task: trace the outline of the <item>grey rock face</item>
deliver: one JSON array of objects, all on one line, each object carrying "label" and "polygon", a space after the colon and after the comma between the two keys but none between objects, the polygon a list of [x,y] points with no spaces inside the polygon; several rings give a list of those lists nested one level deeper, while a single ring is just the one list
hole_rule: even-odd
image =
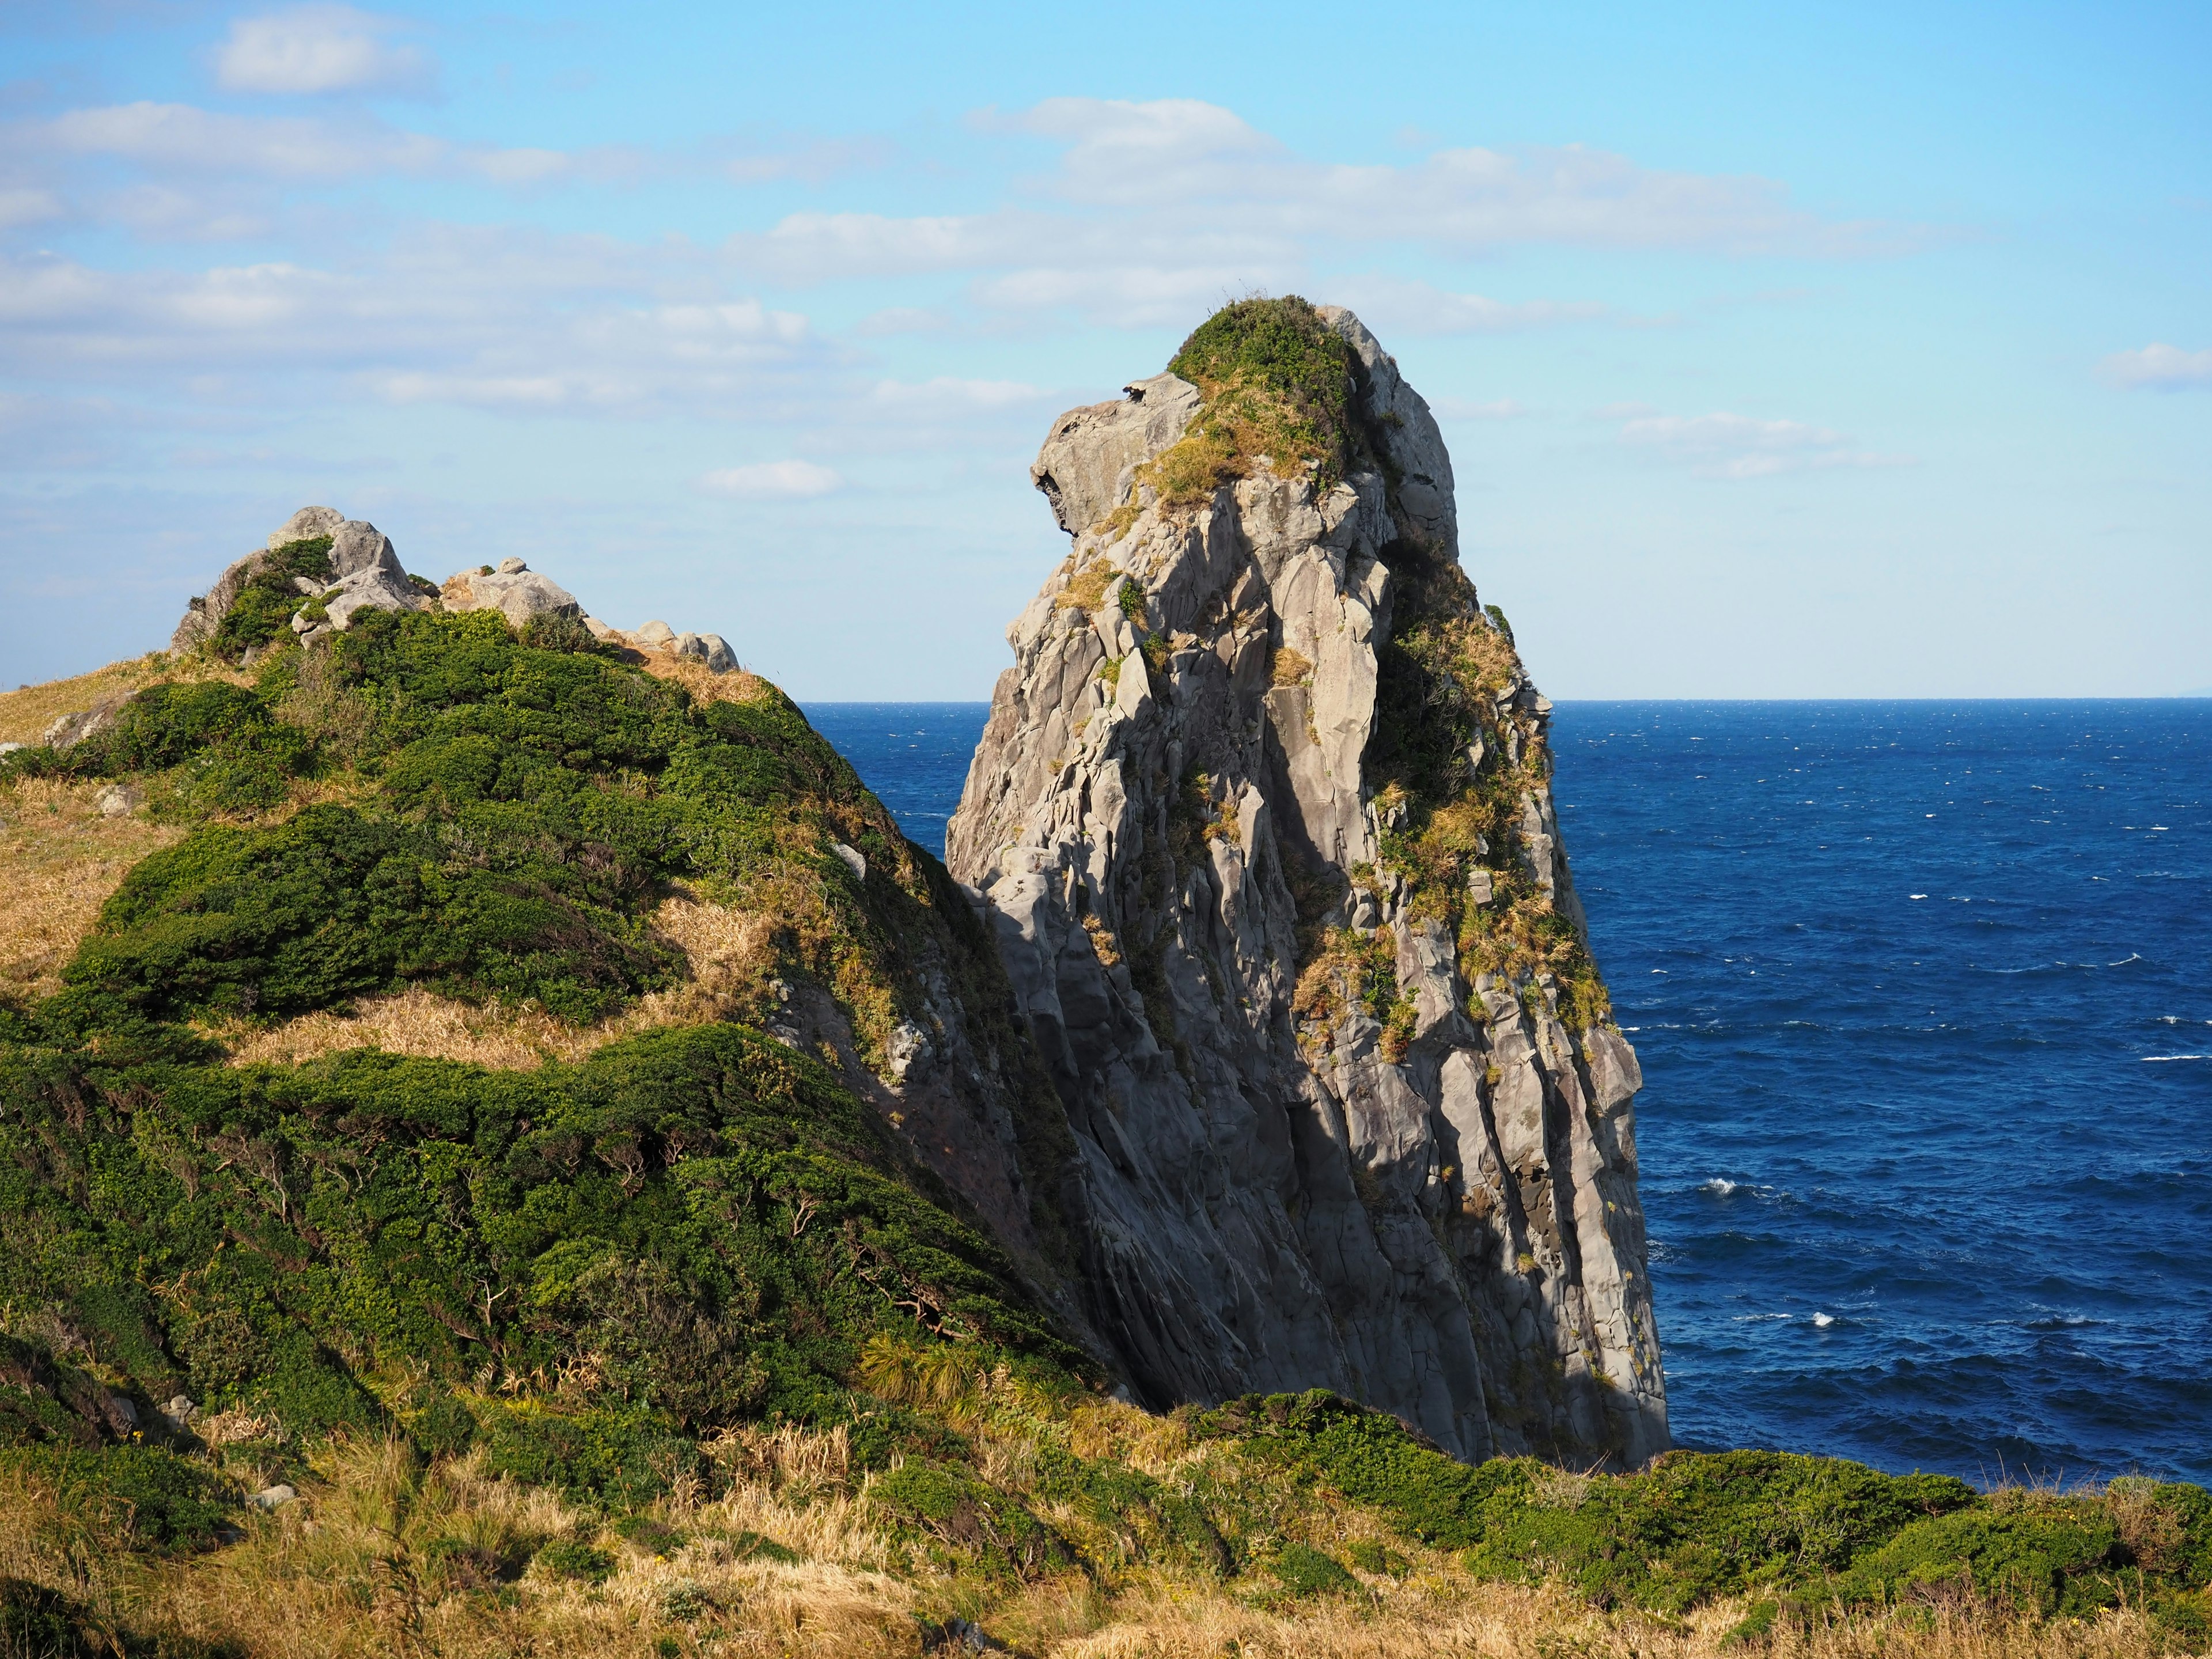
[{"label": "grey rock face", "polygon": [[542,574],[529,570],[522,560],[510,556],[494,574],[466,570],[448,579],[442,587],[443,601],[449,611],[498,610],[519,628],[538,615],[557,613],[581,617],[581,606],[574,595]]},{"label": "grey rock face", "polygon": [[1133,468],[1178,439],[1200,405],[1199,389],[1173,375],[1165,374],[1128,385],[1121,400],[1073,410],[1059,418],[1031,470],[1031,480],[1046,496],[1061,528],[1073,535],[1088,530],[1111,514],[1127,495]]},{"label": "grey rock face", "polygon": [[108,728],[126,698],[120,695],[104,699],[89,708],[58,716],[43,732],[41,740],[46,746],[58,750],[68,749]]},{"label": "grey rock face", "polygon": [[[1510,891],[1581,927],[1540,754],[1547,711],[1459,569],[1450,462],[1428,408],[1354,316],[1330,308],[1320,315],[1358,354],[1359,416],[1387,464],[1328,489],[1261,467],[1191,509],[1144,503],[1128,526],[1101,525],[1129,495],[1136,467],[1177,439],[1199,405],[1196,390],[1170,375],[1133,384],[1125,402],[1074,410],[1056,422],[1031,475],[1073,538],[1072,556],[1008,631],[1014,649],[948,836],[948,866],[981,903],[1079,1149],[1083,1313],[1152,1404],[1324,1385],[1398,1414],[1463,1458],[1522,1451],[1632,1465],[1667,1446],[1666,1414],[1638,1199],[1631,1103],[1641,1075],[1617,1027],[1566,1018],[1552,974],[1482,967],[1480,917],[1455,938],[1447,922]],[[1403,791],[1378,789],[1370,761],[1394,741],[1378,709],[1395,611],[1416,599],[1498,667],[1453,786],[1497,805],[1480,877],[1455,875],[1448,905],[1402,874]],[[1396,980],[1392,1000],[1346,994],[1329,951],[1363,952]]]},{"label": "grey rock face", "polygon": [[432,600],[412,586],[395,568],[379,563],[364,566],[343,577],[336,585],[336,592],[325,601],[330,626],[342,631],[348,628],[355,614],[364,609],[427,611]]},{"label": "grey rock face", "polygon": [[[411,587],[389,538],[367,521],[347,520],[335,508],[314,506],[301,508],[268,538],[265,548],[230,564],[205,597],[191,600],[173,634],[170,650],[179,653],[195,649],[214,636],[248,581],[267,565],[267,554],[294,542],[329,536],[332,585],[348,590],[347,615],[366,605],[383,609],[427,610],[428,602]],[[328,591],[307,578],[294,578],[294,585],[304,597]]]}]

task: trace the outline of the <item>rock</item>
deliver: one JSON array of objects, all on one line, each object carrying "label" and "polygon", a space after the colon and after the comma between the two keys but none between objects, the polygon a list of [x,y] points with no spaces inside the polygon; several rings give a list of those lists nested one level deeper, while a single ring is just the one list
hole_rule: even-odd
[{"label": "rock", "polygon": [[[1197,390],[1171,375],[1132,384],[1126,400],[1072,411],[1054,422],[1033,471],[1073,550],[1008,632],[1014,649],[946,840],[950,873],[978,896],[1077,1149],[1061,1214],[1078,1235],[1079,1317],[1149,1405],[1327,1387],[1399,1416],[1462,1458],[1529,1451],[1586,1463],[1637,1464],[1668,1443],[1629,1105],[1641,1078],[1617,1028],[1562,1018],[1556,975],[1500,979],[1460,960],[1455,929],[1492,890],[1487,842],[1451,857],[1483,866],[1419,889],[1382,866],[1381,836],[1418,821],[1367,768],[1396,626],[1446,645],[1471,684],[1444,704],[1411,699],[1460,765],[1436,801],[1510,831],[1510,854],[1580,938],[1581,922],[1545,777],[1546,720],[1508,641],[1490,629],[1458,559],[1451,465],[1430,410],[1356,317],[1327,307],[1313,314],[1351,348],[1359,447],[1326,493],[1304,469],[1260,465],[1193,507],[1130,498],[1135,468],[1177,439],[1199,408]],[[1142,632],[1117,601],[1117,580],[1139,586]],[[1395,981],[1378,1014],[1369,1005],[1373,975]]]},{"label": "rock", "polygon": [[120,783],[108,785],[95,798],[95,806],[104,817],[125,817],[143,803],[143,793],[137,788]]},{"label": "rock", "polygon": [[507,558],[494,574],[465,570],[448,579],[441,592],[447,611],[496,610],[518,629],[538,615],[562,614],[581,617],[581,606],[574,596],[539,573],[531,572],[520,559]]},{"label": "rock", "polygon": [[1198,389],[1172,374],[1165,374],[1127,386],[1123,399],[1074,410],[1059,417],[1030,472],[1033,483],[1048,497],[1060,528],[1073,536],[1091,529],[1122,503],[1134,467],[1177,441],[1200,403]]},{"label": "rock", "polygon": [[[713,634],[702,635],[687,632],[674,635],[671,647],[675,654],[697,660],[715,673],[732,672],[738,665],[733,653],[720,635]],[[647,624],[651,627],[665,624]]]},{"label": "rock", "polygon": [[273,1510],[296,1501],[297,1493],[290,1485],[279,1483],[259,1490],[250,1494],[246,1501],[257,1508],[265,1510]]},{"label": "rock", "polygon": [[60,715],[46,728],[41,738],[43,745],[57,750],[69,749],[100,732],[112,724],[114,715],[128,698],[119,694],[100,702],[89,708]]},{"label": "rock", "polygon": [[587,629],[595,639],[604,642],[618,641],[621,637],[617,630],[594,617],[586,614],[582,619]]},{"label": "rock", "polygon": [[833,843],[833,850],[838,858],[851,869],[856,879],[866,881],[867,866],[866,857],[857,849],[840,841]]},{"label": "rock", "polygon": [[[269,537],[264,548],[228,566],[206,596],[191,600],[172,637],[170,650],[180,653],[196,649],[215,635],[247,582],[267,565],[269,555],[295,541],[330,537],[331,586],[369,572],[383,572],[391,580],[362,591],[378,595],[407,593],[407,605],[386,604],[379,598],[366,601],[387,608],[424,609],[428,603],[410,586],[389,538],[367,521],[347,520],[334,508],[317,506],[301,508]],[[328,591],[306,577],[295,577],[292,586],[305,597]]]},{"label": "rock", "polygon": [[141,1420],[135,1402],[124,1395],[111,1392],[106,1397],[106,1415],[117,1426],[118,1434],[127,1435],[138,1430]]},{"label": "rock", "polygon": [[9,741],[0,744],[0,755],[3,755],[24,749],[27,745],[20,742]]},{"label": "rock", "polygon": [[174,1396],[158,1408],[161,1416],[174,1427],[180,1430],[185,1427],[199,1415],[198,1408],[188,1396],[180,1394]]},{"label": "rock", "polygon": [[665,622],[655,620],[647,622],[631,636],[638,644],[649,647],[663,647],[672,644],[678,636]]},{"label": "rock", "polygon": [[271,551],[294,542],[326,536],[333,537],[345,520],[343,514],[335,509],[323,506],[309,506],[298,510],[269,537],[265,544],[266,550]]},{"label": "rock", "polygon": [[[381,565],[370,565],[349,574],[335,584],[335,591],[324,603],[330,627],[341,631],[348,628],[353,617],[362,609],[380,609],[409,611],[428,611],[432,600],[415,588],[404,576]],[[295,630],[305,634],[310,630],[300,627],[301,617],[294,617]]]}]

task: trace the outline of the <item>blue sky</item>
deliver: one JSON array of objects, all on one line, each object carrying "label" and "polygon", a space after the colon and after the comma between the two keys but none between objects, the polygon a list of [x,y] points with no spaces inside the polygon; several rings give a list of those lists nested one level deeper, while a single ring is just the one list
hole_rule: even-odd
[{"label": "blue sky", "polygon": [[1352,304],[1440,413],[1458,470],[1464,562],[1555,697],[2160,695],[2212,686],[2212,20],[2204,7],[343,7],[0,2],[0,683],[43,679],[163,644],[185,597],[308,501],[374,520],[422,574],[520,554],[611,621],[714,629],[801,698],[983,697],[1009,657],[1001,633],[1065,549],[1025,471],[1053,414],[1157,370],[1212,304],[1252,289]]}]

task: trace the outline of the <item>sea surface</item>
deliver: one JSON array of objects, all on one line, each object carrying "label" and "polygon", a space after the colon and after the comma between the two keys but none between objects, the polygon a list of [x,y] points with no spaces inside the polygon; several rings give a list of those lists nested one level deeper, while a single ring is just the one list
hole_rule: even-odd
[{"label": "sea surface", "polygon": [[[1886,1468],[2065,1481],[2135,1471],[2212,1482],[2212,701],[2076,702],[1560,702],[1553,713],[1557,801],[1595,948],[1646,1076],[1636,1111],[1673,1432],[1692,1447],[1759,1446],[1854,1457]],[[836,704],[806,710],[921,844],[938,851],[987,711],[981,704]]]}]

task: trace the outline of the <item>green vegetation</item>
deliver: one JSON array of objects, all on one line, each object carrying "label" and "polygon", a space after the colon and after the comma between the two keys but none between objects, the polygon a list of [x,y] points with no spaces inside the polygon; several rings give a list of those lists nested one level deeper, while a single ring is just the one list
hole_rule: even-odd
[{"label": "green vegetation", "polygon": [[1236,301],[1215,313],[1187,338],[1168,369],[1198,387],[1204,399],[1180,441],[1138,469],[1131,497],[1106,521],[1118,537],[1135,520],[1140,487],[1151,487],[1164,507],[1186,507],[1203,502],[1221,485],[1250,475],[1262,461],[1279,477],[1310,477],[1324,492],[1341,480],[1364,447],[1353,411],[1355,359],[1348,344],[1326,326],[1310,303],[1296,296]]},{"label": "green vegetation", "polygon": [[294,578],[327,584],[333,576],[328,556],[333,541],[327,536],[286,543],[263,556],[258,568],[249,576],[208,645],[209,651],[225,660],[234,661],[247,647],[264,646],[289,637],[291,617],[301,610],[304,600]]},{"label": "green vegetation", "polygon": [[1781,1616],[1811,1620],[1825,1607],[1887,1607],[1944,1592],[2011,1605],[2040,1617],[2079,1617],[2123,1606],[2147,1607],[2179,1638],[2202,1633],[2212,1571],[2212,1496],[2196,1486],[2122,1480],[2100,1493],[2056,1494],[2008,1490],[1985,1496],[1949,1476],[1884,1474],[1848,1461],[1754,1451],[1667,1454],[1632,1475],[1571,1474],[1523,1457],[1467,1467],[1423,1444],[1401,1424],[1318,1390],[1301,1396],[1246,1396],[1200,1419],[1200,1433],[1239,1437],[1250,1455],[1389,1516],[1409,1540],[1463,1552],[1463,1565],[1480,1577],[1532,1582],[1562,1578],[1593,1604],[1677,1614],[1729,1596],[1751,1600],[1741,1638],[1753,1639]]}]

